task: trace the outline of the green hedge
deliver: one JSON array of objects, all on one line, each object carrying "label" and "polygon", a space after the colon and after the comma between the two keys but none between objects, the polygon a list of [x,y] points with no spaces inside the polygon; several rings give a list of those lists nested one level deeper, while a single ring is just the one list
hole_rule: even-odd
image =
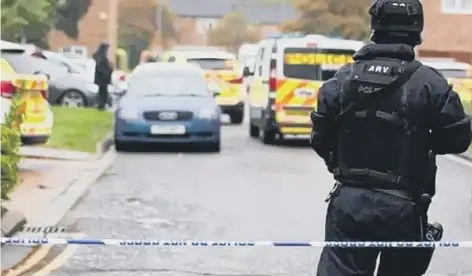
[{"label": "green hedge", "polygon": [[3,124],[1,127],[1,192],[1,198],[3,199],[7,198],[8,193],[13,189],[18,182],[17,169],[17,163],[19,162],[20,158],[19,154],[20,136],[17,130],[10,128]]},{"label": "green hedge", "polygon": [[22,116],[19,106],[20,100],[22,96],[22,91],[20,91],[12,101],[12,104],[9,111],[5,117],[4,123],[1,126],[1,199],[7,199],[9,193],[19,181],[18,176],[18,163],[20,159],[19,151],[20,143],[21,143],[19,125],[21,124]]}]

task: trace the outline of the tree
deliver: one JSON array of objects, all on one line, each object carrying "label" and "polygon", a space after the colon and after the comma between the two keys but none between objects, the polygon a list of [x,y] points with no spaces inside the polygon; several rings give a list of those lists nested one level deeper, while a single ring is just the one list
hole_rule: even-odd
[{"label": "tree", "polygon": [[[174,15],[171,12],[166,5],[158,6],[155,0],[135,0],[131,1],[127,0],[120,0],[119,26],[119,31],[123,41],[124,36],[133,36],[135,31],[139,33],[144,33],[148,34],[149,42],[153,40],[158,33],[164,48],[170,39],[177,39],[179,35],[176,27],[174,23],[175,19]],[[163,30],[158,30],[160,26]]]},{"label": "tree", "polygon": [[50,17],[54,9],[54,4],[52,0],[37,0],[33,1],[29,0],[2,0],[1,3],[2,7],[1,12],[1,29],[2,33],[1,35],[2,39],[17,42],[27,39],[27,27],[36,27],[40,30],[43,28],[50,29],[54,24],[54,17]]},{"label": "tree", "polygon": [[54,27],[64,32],[68,37],[77,39],[79,33],[78,24],[81,18],[86,14],[92,0],[2,0],[2,24],[1,28],[2,32],[2,39],[17,42],[21,41],[34,44],[40,47],[48,48],[47,41],[47,33]]},{"label": "tree", "polygon": [[225,15],[222,19],[218,21],[216,25],[211,29],[209,34],[210,42],[215,45],[227,47],[231,50],[236,51],[244,43],[254,43],[260,41],[260,28],[256,26],[251,26],[248,22],[244,14],[238,11],[234,11]]},{"label": "tree", "polygon": [[[55,28],[62,31],[70,38],[77,39],[79,34],[79,30],[78,25],[83,16],[87,13],[89,8],[91,4],[91,0],[48,0],[56,2],[56,17]],[[100,1],[106,1],[102,0]]]},{"label": "tree", "polygon": [[300,31],[304,33],[319,34],[341,36],[345,38],[362,40],[368,37],[370,33],[369,26],[369,17],[367,12],[372,2],[371,0],[343,1],[345,0],[294,0],[294,5],[299,14],[296,19],[282,24],[283,31]]}]

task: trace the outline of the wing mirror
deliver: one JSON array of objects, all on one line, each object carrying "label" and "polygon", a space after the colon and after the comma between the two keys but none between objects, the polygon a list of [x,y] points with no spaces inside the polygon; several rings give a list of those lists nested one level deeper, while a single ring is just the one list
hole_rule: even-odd
[{"label": "wing mirror", "polygon": [[243,70],[243,76],[245,77],[252,76],[254,75],[253,71],[252,73],[249,67],[244,67]]}]

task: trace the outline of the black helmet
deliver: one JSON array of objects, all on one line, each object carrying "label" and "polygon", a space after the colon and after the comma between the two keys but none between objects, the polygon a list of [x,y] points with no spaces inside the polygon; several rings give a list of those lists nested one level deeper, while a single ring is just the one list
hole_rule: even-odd
[{"label": "black helmet", "polygon": [[371,27],[373,32],[372,39],[375,43],[379,37],[393,39],[397,38],[402,41],[406,41],[413,46],[421,44],[421,33],[424,27],[423,8],[420,0],[376,0],[369,9],[369,13],[371,16]]}]

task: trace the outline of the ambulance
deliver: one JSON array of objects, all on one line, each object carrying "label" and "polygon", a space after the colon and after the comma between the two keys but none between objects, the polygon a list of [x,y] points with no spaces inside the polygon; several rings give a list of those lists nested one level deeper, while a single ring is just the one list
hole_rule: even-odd
[{"label": "ambulance", "polygon": [[[259,49],[255,63],[254,73],[249,73],[252,78],[249,88],[248,100],[250,121],[248,134],[252,137],[258,137],[264,144],[271,144],[278,139],[299,138],[308,139],[312,126],[309,113],[316,110],[318,91],[323,82],[334,76],[337,70],[345,64],[352,62],[352,57],[355,52],[364,46],[364,42],[327,37],[322,35],[311,35],[303,36],[296,34],[269,38],[259,42]],[[244,70],[247,78],[249,70]]]},{"label": "ambulance", "polygon": [[187,50],[183,51],[177,50],[172,50],[165,53],[163,57],[163,62],[187,62],[195,64],[205,71],[205,77],[209,88],[218,95],[215,99],[221,110],[225,114],[229,115],[232,124],[242,124],[244,117],[245,96],[240,90],[243,80],[242,73],[242,69],[235,55],[229,52],[220,50],[204,51]]}]

